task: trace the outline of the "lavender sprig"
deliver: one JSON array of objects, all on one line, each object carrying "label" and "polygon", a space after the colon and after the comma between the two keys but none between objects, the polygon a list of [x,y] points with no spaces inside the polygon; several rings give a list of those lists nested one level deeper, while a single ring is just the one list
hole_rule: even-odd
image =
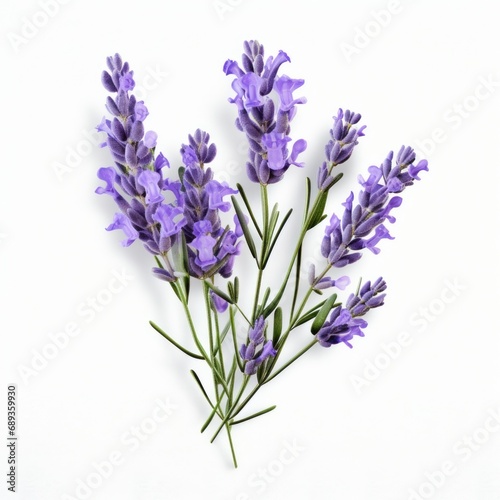
[{"label": "lavender sprig", "polygon": [[[278,78],[277,74],[282,64],[291,60],[283,50],[275,57],[269,57],[264,64],[264,47],[258,42],[252,40],[244,44],[244,53],[242,57],[243,70],[234,60],[227,60],[223,69],[226,74],[237,76],[231,85],[237,96],[228,100],[238,107],[237,128],[246,134],[249,145],[249,160],[246,165],[248,177],[253,181],[265,185],[279,182],[292,164],[303,168],[303,163],[298,162],[298,155],[306,149],[307,143],[303,138],[294,142],[291,151],[288,150],[288,143],[292,141],[290,135],[290,123],[296,115],[296,105],[306,103],[306,97],[294,98],[292,93],[304,84],[304,80],[293,79],[285,75]],[[269,95],[274,88],[278,96],[278,101]]]},{"label": "lavender sprig", "polygon": [[428,170],[426,159],[421,161],[417,165],[413,165],[415,154],[412,149],[403,146],[398,155],[394,166],[392,166],[393,152],[389,153],[380,168],[373,166],[369,168],[370,175],[366,181],[362,177],[358,178],[362,188],[358,196],[358,204],[353,205],[354,197],[352,191],[343,204],[345,209],[341,220],[335,213],[330,217],[330,222],[326,227],[321,249],[322,255],[327,258],[329,265],[338,268],[354,263],[361,258],[361,249],[366,248],[377,254],[381,250],[376,246],[382,238],[393,239],[383,222],[394,223],[396,219],[390,212],[402,204],[402,197],[393,194],[400,193],[408,186],[413,185],[415,180],[419,180],[418,173],[423,170]]},{"label": "lavender sprig", "polygon": [[260,316],[249,330],[248,337],[248,343],[241,346],[240,351],[241,358],[245,361],[244,372],[247,375],[252,375],[256,373],[259,366],[268,358],[276,355],[276,351],[273,346],[272,340],[265,341],[265,335],[266,323],[263,316]]},{"label": "lavender sprig", "polygon": [[[277,242],[292,214],[292,208],[281,219],[278,204],[271,205],[272,185],[279,182],[292,165],[306,167],[297,157],[308,147],[305,139],[291,140],[291,123],[306,98],[294,95],[305,82],[279,73],[284,63],[291,61],[283,50],[274,57],[264,58],[264,48],[258,41],[245,41],[241,66],[233,60],[225,61],[224,72],[234,77],[231,85],[236,95],[229,100],[237,109],[236,127],[245,133],[250,148],[246,167],[249,180],[260,184],[262,216],[261,223],[240,183],[237,189],[217,180],[214,167],[217,151],[207,132],[197,129],[180,148],[182,165],[174,176],[167,158],[157,151],[158,135],[144,126],[149,113],[145,104],[134,97],[134,73],[118,54],[108,58],[101,80],[110,95],[105,102],[110,118],[104,118],[97,129],[105,134],[104,146],[109,149],[114,165],[99,169],[97,175],[103,183],[95,192],[109,195],[119,207],[107,231],[121,229],[126,236],[121,245],[129,246],[139,239],[156,260],[154,275],[168,282],[182,305],[194,346],[190,347],[178,342],[153,322],[152,327],[189,357],[206,363],[212,373],[213,391],[211,395],[195,371],[190,371],[211,409],[202,431],[216,418],[220,420],[212,442],[222,429],[226,430],[235,467],[237,463],[231,434],[233,426],[272,411],[276,406],[236,419],[259,390],[317,344],[328,347],[343,343],[352,348],[352,338],[365,336],[367,312],[384,304],[386,284],[382,278],[366,282],[344,300],[333,293],[316,304],[310,304],[312,297],[326,294],[334,286],[340,294],[350,283],[350,276],[335,273],[360,259],[365,248],[377,255],[381,239],[392,239],[386,224],[396,222],[391,212],[403,203],[401,193],[418,180],[420,172],[428,170],[427,160],[417,162],[412,148],[403,146],[395,156],[391,151],[380,166],[369,166],[367,178],[359,177],[360,190],[355,201],[353,192],[344,200],[342,215],[331,214],[326,224],[320,250],[325,266],[317,272],[315,264],[310,266],[305,291],[301,285],[303,243],[309,232],[326,219],[327,202],[333,187],[343,176],[334,169],[349,160],[365,131],[360,114],[340,108],[334,117],[324,161],[316,173],[316,193],[312,187],[311,176],[307,174],[303,220],[294,225],[298,232],[280,287],[266,286],[270,267],[273,278],[277,267],[268,266]],[[240,278],[231,279],[238,256],[247,247],[257,266],[253,301],[250,305],[240,300]],[[292,332],[308,322],[314,338],[283,362],[281,357],[289,347],[288,339]],[[204,298],[206,319],[204,324],[190,297],[191,281]],[[245,342],[238,341],[238,319],[245,323]],[[284,304],[285,291],[292,290],[291,304]],[[296,272],[292,289],[290,283],[294,267]],[[252,286],[246,281],[242,288],[245,292]]]},{"label": "lavender sprig", "polygon": [[319,191],[327,191],[332,187],[335,182],[335,178],[331,175],[333,168],[349,160],[358,141],[359,137],[364,136],[365,124],[359,128],[354,126],[361,120],[361,115],[348,110],[344,113],[343,109],[339,109],[337,115],[333,117],[334,123],[330,131],[331,139],[325,147],[326,158],[319,170],[317,183]]},{"label": "lavender sprig", "polygon": [[382,306],[384,302],[385,294],[381,293],[386,289],[386,283],[382,278],[378,278],[372,285],[370,281],[364,283],[357,294],[351,294],[347,300],[345,307],[338,306],[332,310],[330,317],[323,325],[316,335],[319,344],[325,347],[330,347],[343,341],[348,347],[353,348],[349,341],[356,335],[364,337],[363,329],[369,324],[360,317],[365,315],[370,309]]}]

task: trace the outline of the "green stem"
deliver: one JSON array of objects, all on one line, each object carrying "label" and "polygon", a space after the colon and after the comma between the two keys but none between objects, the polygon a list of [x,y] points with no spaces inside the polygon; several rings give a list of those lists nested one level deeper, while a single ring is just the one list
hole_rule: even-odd
[{"label": "green stem", "polygon": [[216,333],[216,338],[217,346],[215,351],[218,355],[219,359],[219,363],[222,371],[222,374],[225,378],[225,373],[224,358],[222,350],[222,343],[223,339],[221,338],[219,321],[217,313],[214,313],[214,318]]},{"label": "green stem", "polygon": [[237,469],[238,465],[235,452],[231,434],[231,429],[230,424],[226,422],[225,426],[227,431],[232,457],[234,466]]},{"label": "green stem", "polygon": [[226,415],[222,421],[220,425],[213,436],[210,442],[214,441],[219,433],[222,429],[229,421],[234,416],[233,411],[236,406],[241,398],[247,385],[250,378],[249,376],[245,375],[244,379],[239,392],[234,402],[231,406],[231,408],[227,411]]},{"label": "green stem", "polygon": [[256,317],[257,310],[258,306],[260,292],[262,280],[263,272],[263,271],[259,266],[258,272],[257,283],[255,292],[254,297],[254,302],[252,316],[252,325],[254,324]]},{"label": "green stem", "polygon": [[229,398],[229,391],[226,383],[224,379],[218,371],[207,354],[197,335],[195,326],[184,293],[180,290],[181,300],[183,306],[194,341],[200,353],[203,357],[211,369],[214,374],[215,373]]},{"label": "green stem", "polygon": [[266,257],[266,249],[271,235],[269,235],[269,203],[267,185],[261,185],[261,202],[262,208],[263,230],[261,247],[259,260],[258,261],[258,272],[256,288],[254,296],[254,302],[252,316],[252,324],[255,322],[257,311],[263,274],[265,255]]},{"label": "green stem", "polygon": [[268,383],[271,380],[284,370],[300,357],[304,354],[310,349],[317,343],[317,339],[316,338],[312,341],[294,356],[269,377],[262,382],[262,384]]}]

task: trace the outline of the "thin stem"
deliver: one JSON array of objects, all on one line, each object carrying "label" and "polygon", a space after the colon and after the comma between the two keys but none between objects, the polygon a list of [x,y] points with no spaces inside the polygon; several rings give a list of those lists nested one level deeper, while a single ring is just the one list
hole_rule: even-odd
[{"label": "thin stem", "polygon": [[317,339],[316,338],[312,341],[288,361],[269,377],[262,382],[262,385],[269,382],[270,381],[283,371],[295,361],[304,354],[310,349],[317,343]]},{"label": "thin stem", "polygon": [[208,330],[210,358],[213,365],[214,363],[214,352],[213,331],[210,304],[209,288],[205,281],[203,282],[204,288],[203,287],[207,318]]},{"label": "thin stem", "polygon": [[263,231],[260,255],[258,263],[258,272],[256,288],[254,296],[254,302],[252,316],[252,324],[255,321],[258,305],[262,280],[264,264],[266,253],[267,244],[271,236],[269,233],[269,203],[267,185],[261,185],[261,201],[262,209]]},{"label": "thin stem", "polygon": [[267,185],[261,185],[261,200],[263,212],[263,243],[266,238],[266,233],[268,233],[269,225],[269,201],[268,196]]},{"label": "thin stem", "polygon": [[254,297],[254,302],[252,316],[252,324],[255,322],[258,304],[262,279],[263,271],[259,266],[258,272],[257,283],[255,292]]},{"label": "thin stem", "polygon": [[218,314],[214,312],[214,318],[216,333],[216,337],[217,347],[215,352],[219,355],[219,362],[222,372],[222,374],[225,378],[225,373],[224,358],[222,350],[222,340],[220,332],[220,327],[219,323]]},{"label": "thin stem", "polygon": [[193,338],[196,345],[200,353],[203,357],[211,369],[214,374],[216,374],[227,395],[229,396],[229,391],[226,382],[216,368],[207,354],[203,346],[199,340],[197,335],[196,330],[184,293],[180,290],[181,300]]},{"label": "thin stem", "polygon": [[234,320],[234,311],[231,305],[229,311],[230,317],[231,329],[233,342],[234,352],[234,361],[237,362],[239,369],[243,372],[244,367],[239,355],[239,351],[237,343],[236,332],[236,328]]},{"label": "thin stem", "polygon": [[226,422],[225,426],[226,428],[229,442],[233,461],[234,466],[236,469],[238,465],[235,452],[231,434],[231,428],[228,422]]},{"label": "thin stem", "polygon": [[219,433],[229,420],[235,416],[236,414],[233,415],[233,411],[236,406],[241,398],[247,385],[250,378],[249,376],[245,375],[244,379],[239,392],[234,402],[224,418],[221,423],[219,427],[216,431],[211,440],[212,443]]}]

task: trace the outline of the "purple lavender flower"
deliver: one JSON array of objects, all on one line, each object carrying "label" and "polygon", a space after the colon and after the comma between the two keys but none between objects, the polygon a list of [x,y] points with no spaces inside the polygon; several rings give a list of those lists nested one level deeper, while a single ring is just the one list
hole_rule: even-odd
[{"label": "purple lavender flower", "polygon": [[351,348],[353,348],[349,341],[353,338],[354,335],[365,336],[361,329],[367,327],[367,322],[359,318],[353,318],[349,310],[341,307],[342,306],[337,306],[332,312],[328,321],[325,322],[323,326],[316,335],[317,338],[320,345],[327,347],[343,342]]},{"label": "purple lavender flower", "polygon": [[351,294],[346,303],[346,308],[350,310],[354,317],[365,315],[369,310],[382,305],[386,294],[380,293],[385,291],[387,287],[386,283],[380,276],[373,284],[369,281],[365,282],[360,288],[357,294]]},{"label": "purple lavender flower", "polygon": [[[227,60],[223,68],[226,75],[233,75],[237,78],[231,84],[237,95],[229,101],[238,106],[237,128],[246,134],[249,144],[249,160],[246,165],[249,178],[253,181],[264,185],[279,182],[291,165],[302,167],[304,163],[298,162],[298,155],[306,149],[307,144],[305,140],[301,139],[293,143],[290,155],[286,145],[292,140],[290,136],[290,123],[296,113],[296,105],[307,102],[304,97],[294,98],[292,93],[303,84],[304,80],[296,80],[284,75],[277,79],[277,74],[281,65],[290,60],[287,54],[282,51],[274,58],[270,58],[264,63],[264,47],[256,41],[244,42],[244,52],[242,60],[243,68],[242,70],[235,61]],[[273,88],[277,91],[278,103],[269,96]]]},{"label": "purple lavender flower", "polygon": [[275,356],[277,351],[274,348],[271,340],[268,340],[264,345],[266,324],[264,317],[260,316],[255,320],[254,324],[249,330],[247,344],[242,344],[240,351],[240,356],[245,362],[244,371],[245,375],[252,375],[256,373],[258,368],[267,358]]},{"label": "purple lavender flower", "polygon": [[240,251],[240,245],[236,243],[238,236],[228,228],[222,228],[219,211],[227,212],[232,206],[229,202],[223,201],[225,196],[238,193],[226,184],[214,180],[211,168],[205,165],[215,159],[216,151],[215,145],[209,143],[210,137],[208,133],[198,130],[194,134],[189,136],[189,145],[182,145],[181,152],[186,168],[183,175],[182,182],[184,205],[184,213],[187,223],[183,229],[188,246],[190,274],[196,277],[209,276],[218,271],[224,278],[231,275],[235,257]]},{"label": "purple lavender flower", "polygon": [[343,205],[345,209],[341,221],[335,213],[331,217],[329,225],[325,229],[325,235],[322,242],[321,251],[323,256],[327,258],[330,265],[336,267],[342,267],[358,260],[361,256],[360,250],[367,248],[374,253],[380,253],[377,245],[381,239],[394,239],[383,224],[386,221],[393,223],[395,219],[390,212],[402,204],[402,198],[393,194],[402,192],[407,186],[411,186],[418,177],[418,173],[423,170],[427,170],[427,161],[422,160],[414,167],[415,154],[412,149],[403,146],[398,154],[394,168],[392,164],[393,155],[392,151],[380,167],[371,166],[368,170],[370,174],[366,181],[360,176],[359,181],[363,189],[359,192],[357,205],[353,206],[354,195],[352,191]]},{"label": "purple lavender flower", "polygon": [[160,238],[169,238],[179,233],[185,225],[187,221],[183,215],[183,208],[178,206],[173,206],[169,204],[160,204],[152,216],[152,220],[160,224]]},{"label": "purple lavender flower", "polygon": [[318,190],[326,191],[333,185],[334,181],[332,174],[333,168],[347,161],[351,156],[355,146],[358,144],[359,137],[364,136],[363,130],[367,127],[365,126],[358,128],[354,126],[361,120],[361,115],[348,110],[344,113],[342,109],[339,109],[337,115],[333,117],[334,123],[330,131],[331,139],[325,147],[326,160],[319,169],[318,176]]},{"label": "purple lavender flower", "polygon": [[186,223],[183,213],[183,198],[177,195],[172,202],[166,202],[167,191],[175,191],[176,184],[163,178],[162,169],[170,164],[161,152],[155,157],[154,151],[157,141],[157,134],[152,131],[145,132],[143,121],[148,117],[148,111],[143,101],[137,101],[134,95],[129,93],[135,86],[132,73],[127,62],[123,63],[121,57],[117,54],[107,58],[108,71],[102,73],[102,82],[105,88],[116,96],[107,98],[106,107],[113,116],[111,120],[104,118],[97,129],[107,134],[104,146],[108,146],[115,161],[115,167],[102,168],[98,172],[98,177],[106,183],[106,187],[98,187],[95,193],[111,195],[121,210],[107,230],[122,228],[128,238],[122,243],[127,246],[137,239],[141,240],[147,250],[163,259],[165,269],[155,268],[154,273],[159,277],[168,281],[176,281],[168,253],[177,240],[179,232]]},{"label": "purple lavender flower", "polygon": [[222,298],[216,294],[211,290],[210,291],[210,295],[211,305],[213,310],[219,313],[224,313],[227,309],[229,305],[229,303]]},{"label": "purple lavender flower", "polygon": [[208,220],[202,220],[194,223],[194,230],[195,238],[190,242],[191,247],[198,251],[195,257],[195,263],[204,271],[209,270],[213,265],[217,263],[217,259],[214,255],[214,248],[217,240],[211,236],[212,228],[212,223]]},{"label": "purple lavender flower", "polygon": [[[215,159],[216,147],[209,142],[210,137],[208,133],[198,130],[188,137],[188,144],[181,147],[181,154],[186,167],[181,182],[163,177],[163,169],[170,166],[162,152],[155,156],[158,135],[153,131],[145,131],[143,122],[149,114],[143,101],[137,101],[134,95],[129,93],[135,85],[128,63],[123,63],[119,54],[107,59],[108,71],[103,72],[102,83],[109,92],[116,95],[115,99],[108,97],[106,105],[108,110],[114,117],[110,120],[104,118],[98,128],[107,135],[104,145],[109,147],[117,168],[109,167],[98,170],[98,176],[107,186],[97,188],[96,193],[111,195],[122,211],[109,229],[123,228],[127,237],[124,243],[128,246],[137,239],[141,240],[148,251],[163,258],[165,268],[153,268],[155,275],[168,281],[175,281],[175,271],[169,257],[169,251],[180,241],[180,233],[184,235],[188,248],[189,274],[199,278],[211,276],[216,272],[227,278],[231,275],[235,257],[240,251],[240,245],[237,240],[241,235],[241,228],[236,227],[234,231],[222,227],[219,212],[228,212],[232,204],[224,200],[226,196],[238,193],[226,184],[214,180],[212,170],[205,166]],[[256,84],[249,76],[244,92],[258,94],[258,89],[250,89],[249,85]]]},{"label": "purple lavender flower", "polygon": [[288,112],[297,104],[302,104],[306,102],[306,98],[305,97],[294,99],[292,94],[296,89],[300,87],[304,84],[304,80],[300,79],[293,79],[283,74],[275,83],[275,88],[279,96],[280,100],[280,110],[284,112]]},{"label": "purple lavender flower", "polygon": [[355,335],[360,336],[364,336],[362,329],[366,328],[367,322],[359,317],[365,315],[369,310],[383,305],[385,296],[382,292],[386,289],[386,283],[382,278],[378,278],[373,284],[369,281],[362,286],[357,294],[351,294],[346,303],[346,307],[338,306],[332,310],[330,317],[316,334],[319,344],[326,347],[343,342],[352,349],[350,342]]},{"label": "purple lavender flower", "polygon": [[159,183],[162,179],[160,174],[154,171],[148,170],[143,170],[137,177],[137,182],[144,188],[146,192],[145,201],[148,205],[156,203],[160,203],[165,197],[161,195]]},{"label": "purple lavender flower", "polygon": [[326,276],[319,279],[316,276],[315,264],[311,264],[309,268],[308,277],[309,284],[316,290],[321,290],[333,287],[343,290],[350,284],[350,279],[348,276],[344,276],[340,277],[335,280],[331,278]]},{"label": "purple lavender flower", "polygon": [[208,199],[209,209],[217,210],[216,209],[226,212],[229,211],[232,205],[228,202],[222,201],[225,196],[238,193],[238,191],[231,188],[226,183],[222,183],[222,184],[215,180],[212,180],[207,183],[206,188],[206,192],[208,193],[209,201]]},{"label": "purple lavender flower", "polygon": [[116,213],[114,217],[113,222],[105,229],[108,231],[122,229],[126,236],[126,239],[122,241],[122,246],[129,246],[139,237],[138,233],[132,225],[130,221],[126,216],[121,213]]}]

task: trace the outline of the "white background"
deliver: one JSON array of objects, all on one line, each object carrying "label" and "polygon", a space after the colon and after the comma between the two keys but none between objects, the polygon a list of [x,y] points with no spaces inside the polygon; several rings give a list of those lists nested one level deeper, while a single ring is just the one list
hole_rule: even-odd
[{"label": "white background", "polygon": [[[498,301],[498,232],[500,39],[494,1],[347,2],[236,0],[175,2],[74,0],[42,7],[43,2],[4,0],[1,19],[2,86],[1,309],[0,435],[6,435],[6,386],[18,386],[18,460],[17,499],[48,500],[70,498],[164,500],[205,499],[224,500],[308,498],[321,500],[500,499],[500,422],[499,366]],[[283,208],[293,203],[300,218],[303,175],[316,176],[333,115],[339,107],[359,111],[368,127],[337,191],[332,211],[356,185],[356,177],[402,144],[411,144],[429,158],[430,172],[422,174],[422,181],[406,191],[391,232],[397,239],[381,242],[381,255],[369,255],[347,271],[353,279],[384,276],[389,286],[385,307],[371,313],[365,339],[355,338],[354,348],[315,349],[256,396],[255,410],[277,403],[276,411],[233,429],[240,467],[232,469],[225,435],[209,445],[210,432],[198,433],[208,411],[189,373],[197,361],[185,358],[147,325],[150,318],[182,339],[186,328],[171,288],[151,276],[152,257],[138,244],[125,249],[120,246],[122,234],[104,232],[115,211],[111,198],[94,195],[97,168],[111,163],[108,155],[86,139],[103,115],[106,92],[99,83],[106,56],[119,52],[131,63],[150,112],[146,126],[159,132],[159,146],[174,167],[179,166],[179,147],[198,126],[210,132],[220,151],[214,166],[219,179],[245,183],[243,136],[234,128],[235,108],[226,101],[233,93],[221,67],[227,58],[239,59],[244,39],[259,39],[270,56],[284,49],[293,60],[281,72],[307,81],[297,94],[308,96],[292,127],[293,138],[307,138],[306,171],[291,169],[285,180],[270,191]],[[111,296],[106,292],[114,273],[125,273],[125,285],[99,312],[89,313],[88,299]],[[2,441],[0,498],[7,498],[7,448]],[[311,262],[318,261],[321,230],[311,237]],[[168,418],[159,423],[158,399],[175,407]],[[111,457],[121,457],[111,470],[98,476],[95,469]],[[131,441],[133,426],[146,428],[145,441]],[[54,348],[55,337],[67,342],[61,349]],[[310,341],[308,328],[297,334]],[[409,339],[403,347],[394,347],[401,338]],[[78,335],[61,334],[74,326]],[[392,345],[393,359],[383,352]]]}]

